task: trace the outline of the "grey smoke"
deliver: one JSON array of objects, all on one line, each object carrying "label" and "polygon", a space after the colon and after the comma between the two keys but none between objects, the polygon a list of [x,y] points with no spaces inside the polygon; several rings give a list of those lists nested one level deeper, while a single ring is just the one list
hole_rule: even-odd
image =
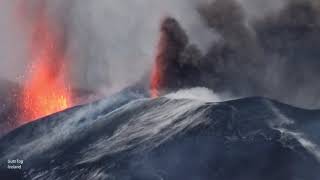
[{"label": "grey smoke", "polygon": [[261,0],[237,0],[242,6],[245,10],[245,12],[249,19],[257,19],[262,18],[266,16],[271,14],[276,13],[285,7],[289,0],[267,0],[269,1]]},{"label": "grey smoke", "polygon": [[[185,53],[185,49],[180,52],[175,52],[179,58],[175,60],[177,68],[184,66],[183,73],[176,73],[172,71],[166,79],[174,79],[173,81],[180,86],[189,87],[195,86],[194,81],[199,86],[204,86],[214,90],[220,93],[228,93],[235,97],[262,96],[272,98],[293,105],[306,108],[320,108],[320,102],[319,70],[320,66],[319,58],[320,38],[319,40],[320,26],[320,11],[319,4],[315,1],[302,1],[296,0],[286,1],[282,1],[277,8],[271,8],[274,4],[271,0],[270,8],[266,11],[261,11],[258,17],[247,10],[259,12],[261,5],[239,0],[216,0],[214,1],[208,1],[203,5],[199,7],[199,11],[208,26],[221,36],[220,40],[212,43],[207,53],[203,54],[201,58],[191,60],[188,65],[185,65],[185,60],[178,55]],[[188,71],[194,75],[191,80],[186,81]],[[171,29],[166,36],[171,37],[177,37]],[[169,87],[163,87],[167,89],[175,89],[178,87],[171,87],[169,82],[165,82]],[[168,47],[175,46],[175,41],[171,41]],[[265,4],[267,8],[269,4]],[[164,58],[164,62],[168,61]]]},{"label": "grey smoke", "polygon": [[[158,37],[158,31],[159,23],[164,16],[172,16],[178,19],[186,30],[192,41],[196,43],[202,51],[206,51],[210,43],[216,38],[210,30],[205,26],[196,10],[197,1],[189,0],[167,0],[161,1],[139,0],[126,0],[122,1],[112,0],[71,0],[67,1],[63,0],[46,0],[48,11],[52,18],[59,21],[59,27],[65,32],[66,55],[70,59],[72,80],[73,86],[109,94],[111,92],[117,91],[139,80],[150,71]],[[22,76],[26,70],[28,46],[28,38],[23,27],[17,22],[15,11],[17,11],[17,0],[3,0],[0,9],[1,14],[0,23],[3,28],[0,37],[3,41],[0,45],[0,65],[1,77],[21,82],[23,78]],[[40,0],[32,0],[26,5],[30,6],[30,13],[40,11],[36,8]],[[19,80],[15,79],[19,76]]]},{"label": "grey smoke", "polygon": [[21,28],[18,23],[12,23],[15,19],[14,20],[15,11],[13,11],[13,7],[16,5],[15,1],[4,0],[0,2],[1,3],[0,8],[0,25],[1,29],[0,38],[0,79],[6,78],[4,79],[16,80],[20,76],[21,76],[26,64],[25,60],[26,54],[26,47],[24,42],[26,41],[26,37],[24,36],[24,32],[20,32]]},{"label": "grey smoke", "polygon": [[[98,85],[103,85],[104,91],[110,91],[114,88],[118,90],[133,82],[137,81],[145,74],[149,71],[154,59],[154,53],[159,32],[158,31],[159,23],[164,16],[168,15],[176,17],[182,24],[191,38],[196,43],[204,50],[208,47],[214,37],[210,31],[204,26],[196,10],[195,5],[192,1],[184,1],[180,0],[170,1],[169,0],[163,1],[135,0],[119,1],[109,0],[105,1],[98,0],[94,1],[77,1],[71,15],[73,24],[70,37],[72,53],[76,55],[75,61],[82,61],[81,72],[86,72],[83,78],[86,79],[84,87],[94,87]],[[201,34],[204,36],[197,36]]]}]

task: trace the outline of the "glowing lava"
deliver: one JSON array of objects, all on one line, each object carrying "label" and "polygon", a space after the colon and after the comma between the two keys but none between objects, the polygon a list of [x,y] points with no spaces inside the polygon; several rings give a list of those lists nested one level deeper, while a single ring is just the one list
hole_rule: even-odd
[{"label": "glowing lava", "polygon": [[23,105],[22,118],[28,120],[36,119],[45,116],[65,109],[71,106],[71,98],[70,88],[63,82],[59,82],[56,78],[52,76],[51,72],[51,67],[45,61],[40,63],[36,64],[32,67],[32,71],[30,74],[30,78],[26,83],[26,85],[23,91],[23,95],[22,104]]},{"label": "glowing lava", "polygon": [[152,69],[151,75],[150,90],[150,96],[154,98],[159,97],[160,93],[160,90],[163,86],[163,74],[166,62],[165,61],[166,53],[168,44],[167,43],[168,40],[166,32],[161,28],[159,41],[158,42],[155,60],[155,63]]},{"label": "glowing lava", "polygon": [[179,60],[188,43],[188,38],[184,31],[176,20],[170,17],[164,17],[161,24],[160,29],[160,38],[158,42],[155,60],[155,64],[152,70],[150,86],[150,93],[152,97],[158,97],[158,96],[168,92],[177,90],[183,87],[183,80],[187,77],[184,73],[183,65]]},{"label": "glowing lava", "polygon": [[66,109],[72,105],[70,88],[66,82],[67,77],[64,54],[63,50],[64,48],[60,37],[52,23],[46,15],[43,7],[41,11],[31,22],[31,41],[30,45],[31,55],[31,64],[28,70],[22,94],[21,109],[21,118],[24,122],[36,119]]},{"label": "glowing lava", "polygon": [[157,63],[156,63],[153,68],[152,70],[150,86],[150,93],[152,98],[160,97],[159,96],[159,91],[161,79],[161,70],[160,72],[159,67]]}]

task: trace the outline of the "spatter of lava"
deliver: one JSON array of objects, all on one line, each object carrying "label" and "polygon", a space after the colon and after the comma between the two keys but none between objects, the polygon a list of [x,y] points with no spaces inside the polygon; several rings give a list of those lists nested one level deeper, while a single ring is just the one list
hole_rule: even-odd
[{"label": "spatter of lava", "polygon": [[186,77],[182,72],[186,70],[181,69],[181,64],[178,62],[182,52],[186,47],[188,43],[188,39],[184,31],[176,20],[170,17],[165,17],[162,21],[160,29],[160,38],[158,42],[154,65],[151,74],[150,91],[151,97],[157,97],[162,94],[169,91],[178,89],[182,87],[179,83],[182,79]]},{"label": "spatter of lava", "polygon": [[159,92],[161,81],[161,77],[162,77],[161,73],[162,73],[160,69],[161,64],[159,63],[155,63],[155,64],[152,69],[151,75],[150,90],[150,94],[152,98],[155,98],[159,96]]},{"label": "spatter of lava", "polygon": [[21,115],[20,119],[23,123],[46,116],[65,109],[72,105],[70,86],[67,83],[68,76],[66,66],[66,59],[64,55],[61,39],[54,23],[50,21],[50,18],[48,17],[44,7],[42,7],[35,17],[32,20],[28,21],[31,28],[30,34],[31,36],[30,51],[30,65],[29,65],[20,102]]},{"label": "spatter of lava", "polygon": [[[164,58],[167,48],[168,44],[167,43],[167,35],[161,26],[160,33],[160,37],[158,41],[156,52],[155,60],[155,64],[153,65],[151,74],[150,83],[150,94],[152,98],[154,98],[159,97],[160,93],[160,89],[162,88],[163,84],[163,75],[165,62],[165,56]],[[163,24],[166,19],[164,19],[162,23]]]}]

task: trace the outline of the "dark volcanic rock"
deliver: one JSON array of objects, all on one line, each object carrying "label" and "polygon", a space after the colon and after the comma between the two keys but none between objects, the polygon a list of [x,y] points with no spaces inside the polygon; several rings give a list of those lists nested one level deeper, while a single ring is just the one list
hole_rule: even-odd
[{"label": "dark volcanic rock", "polygon": [[[281,180],[285,179],[296,180],[317,180],[320,174],[319,151],[320,138],[318,130],[320,126],[319,120],[320,112],[300,109],[266,99],[260,98],[251,98],[219,103],[213,103],[184,99],[171,99],[164,97],[156,99],[146,99],[140,94],[129,91],[125,91],[110,98],[88,105],[71,109],[31,123],[19,128],[0,139],[0,152],[1,176],[10,179],[94,179],[145,180],[176,179],[192,180],[196,179],[207,180],[211,179],[228,180]],[[12,171],[7,169],[7,159],[18,159],[24,160],[22,171]]]}]

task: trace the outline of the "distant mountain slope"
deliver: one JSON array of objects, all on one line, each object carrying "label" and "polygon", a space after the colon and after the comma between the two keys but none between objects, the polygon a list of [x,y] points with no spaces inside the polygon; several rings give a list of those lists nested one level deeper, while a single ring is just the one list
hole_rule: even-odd
[{"label": "distant mountain slope", "polygon": [[[281,180],[285,179],[296,180],[318,180],[320,169],[320,152],[318,148],[320,144],[320,111],[312,111],[299,109],[263,98],[251,98],[219,103],[204,102],[187,99],[171,99],[164,97],[153,99],[147,99],[141,94],[127,90],[101,101],[65,111],[26,125],[13,131],[0,139],[0,161],[1,167],[0,174],[3,178],[20,179],[93,179],[148,180],[168,179],[201,180],[213,179],[224,180]],[[24,159],[23,171],[7,170],[8,159]]]}]

